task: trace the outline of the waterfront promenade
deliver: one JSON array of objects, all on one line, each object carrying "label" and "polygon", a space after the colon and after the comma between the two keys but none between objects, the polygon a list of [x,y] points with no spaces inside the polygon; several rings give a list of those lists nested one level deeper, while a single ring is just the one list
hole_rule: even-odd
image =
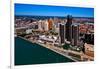
[{"label": "waterfront promenade", "polygon": [[64,50],[63,48],[59,48],[52,45],[46,44],[42,44],[36,41],[37,40],[32,41],[34,40],[29,40],[19,36],[17,36],[25,40],[29,41],[33,43],[36,43],[43,47],[44,47],[53,51],[66,57],[74,61],[79,61],[74,59],[70,56],[68,56],[69,50]]},{"label": "waterfront promenade", "polygon": [[[37,42],[35,43],[39,44],[44,47],[49,49],[62,55],[74,61],[83,61],[84,58],[87,58],[89,61],[95,59],[93,57],[86,55],[82,52],[79,52],[70,50],[66,50],[62,48],[57,47],[52,45],[46,44],[42,44]],[[75,54],[80,56],[80,60],[79,58],[72,57],[74,56],[69,56],[69,53]]]},{"label": "waterfront promenade", "polygon": [[[93,59],[94,59],[94,58],[86,55],[81,52],[78,52],[70,50],[66,50],[62,48],[57,47],[53,45],[46,43],[47,44],[40,43],[36,40],[32,41],[34,40],[31,40],[20,37],[21,38],[25,40],[27,40],[33,43],[36,43],[43,47],[44,47],[53,51],[66,57],[76,62],[79,61],[83,61],[83,58],[88,58],[88,60]],[[69,56],[69,53],[75,54],[80,56],[80,58],[72,57],[74,56]]]}]

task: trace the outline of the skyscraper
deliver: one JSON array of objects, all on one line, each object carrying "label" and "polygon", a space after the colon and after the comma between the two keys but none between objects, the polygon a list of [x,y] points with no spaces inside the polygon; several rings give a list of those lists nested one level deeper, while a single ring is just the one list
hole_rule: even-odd
[{"label": "skyscraper", "polygon": [[75,46],[78,46],[79,36],[79,25],[72,25],[72,32],[71,36],[72,40],[71,39],[71,44]]},{"label": "skyscraper", "polygon": [[44,28],[44,31],[48,31],[49,29],[48,25],[48,21],[46,19],[43,24]]},{"label": "skyscraper", "polygon": [[52,30],[53,24],[53,20],[50,18],[48,21],[48,29],[51,30]]},{"label": "skyscraper", "polygon": [[39,31],[42,31],[42,20],[39,20],[38,23],[38,27]]},{"label": "skyscraper", "polygon": [[65,24],[59,24],[59,40],[61,45],[65,43]]},{"label": "skyscraper", "polygon": [[65,36],[68,42],[69,40],[71,43],[71,37],[72,39],[71,34],[71,29],[72,21],[72,17],[73,16],[69,15],[67,17],[67,22],[65,26],[66,26],[65,29]]}]

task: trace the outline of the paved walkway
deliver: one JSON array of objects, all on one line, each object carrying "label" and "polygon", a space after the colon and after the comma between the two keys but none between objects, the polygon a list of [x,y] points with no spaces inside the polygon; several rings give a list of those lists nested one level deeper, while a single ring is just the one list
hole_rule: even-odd
[{"label": "paved walkway", "polygon": [[[92,59],[93,61],[94,58],[90,56],[86,55],[81,52],[74,51],[70,50],[65,50],[62,48],[56,47],[52,45],[46,44],[41,44],[37,42],[39,44],[42,46],[54,51],[62,55],[71,59],[75,61],[83,60],[83,58],[88,58],[89,60]],[[79,60],[75,59],[75,57],[67,55],[69,54],[67,53],[70,53],[78,55],[81,57]]]},{"label": "paved walkway", "polygon": [[[83,59],[84,58],[92,59],[93,61],[94,58],[86,55],[81,52],[78,52],[70,50],[66,50],[62,48],[57,47],[53,45],[47,44],[42,44],[35,40],[34,41],[32,40],[26,39],[22,37],[20,38],[22,38],[29,41],[33,43],[35,43],[39,44],[39,45],[49,49],[64,56],[73,60],[74,61],[78,61]],[[67,54],[70,53],[78,55],[82,57],[82,58],[78,60],[76,59],[74,58],[76,57],[70,56]]]}]

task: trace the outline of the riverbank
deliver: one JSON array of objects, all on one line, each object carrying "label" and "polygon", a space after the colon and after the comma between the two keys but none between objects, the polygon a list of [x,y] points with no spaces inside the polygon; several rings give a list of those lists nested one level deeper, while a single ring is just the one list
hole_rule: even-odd
[{"label": "riverbank", "polygon": [[94,57],[88,56],[85,54],[84,53],[71,50],[66,50],[62,48],[57,47],[51,44],[46,43],[46,44],[38,42],[39,41],[35,40],[28,39],[18,36],[19,37],[23,39],[32,43],[35,43],[40,45],[41,46],[46,48],[59,54],[66,57],[67,58],[68,58],[76,62],[79,61],[87,61],[85,60],[89,61],[95,59],[93,58]]},{"label": "riverbank", "polygon": [[54,46],[53,45],[43,44],[39,43],[39,42],[26,39],[22,37],[18,36],[19,37],[30,42],[38,44],[41,46],[51,50],[59,54],[61,54],[61,55],[66,57],[76,62],[79,60],[74,59],[70,56],[68,56],[69,50],[65,50]]},{"label": "riverbank", "polygon": [[38,44],[34,43],[33,43],[30,41],[26,39],[18,37],[15,37],[15,65],[22,65],[37,64],[41,64],[56,63],[70,62],[74,62],[74,61],[66,57],[51,50],[47,48],[45,48],[42,46]]}]

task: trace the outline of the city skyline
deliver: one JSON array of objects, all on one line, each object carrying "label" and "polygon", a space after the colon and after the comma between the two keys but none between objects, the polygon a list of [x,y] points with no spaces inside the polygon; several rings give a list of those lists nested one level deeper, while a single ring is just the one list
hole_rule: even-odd
[{"label": "city skyline", "polygon": [[15,4],[14,28],[15,48],[15,65],[19,65],[36,64],[52,63],[71,62],[90,61],[94,61],[94,9],[92,8],[75,7],[61,6],[40,5],[24,4]]},{"label": "city skyline", "polygon": [[[64,17],[68,15],[73,15],[73,17],[94,17],[94,9],[92,8],[79,7],[75,7],[61,6],[57,6],[45,5],[41,5],[27,4],[20,4],[16,3],[14,7],[16,8],[15,11],[15,15],[26,15],[33,16],[31,15],[36,16],[59,16]],[[87,13],[84,13],[85,12]]]}]

